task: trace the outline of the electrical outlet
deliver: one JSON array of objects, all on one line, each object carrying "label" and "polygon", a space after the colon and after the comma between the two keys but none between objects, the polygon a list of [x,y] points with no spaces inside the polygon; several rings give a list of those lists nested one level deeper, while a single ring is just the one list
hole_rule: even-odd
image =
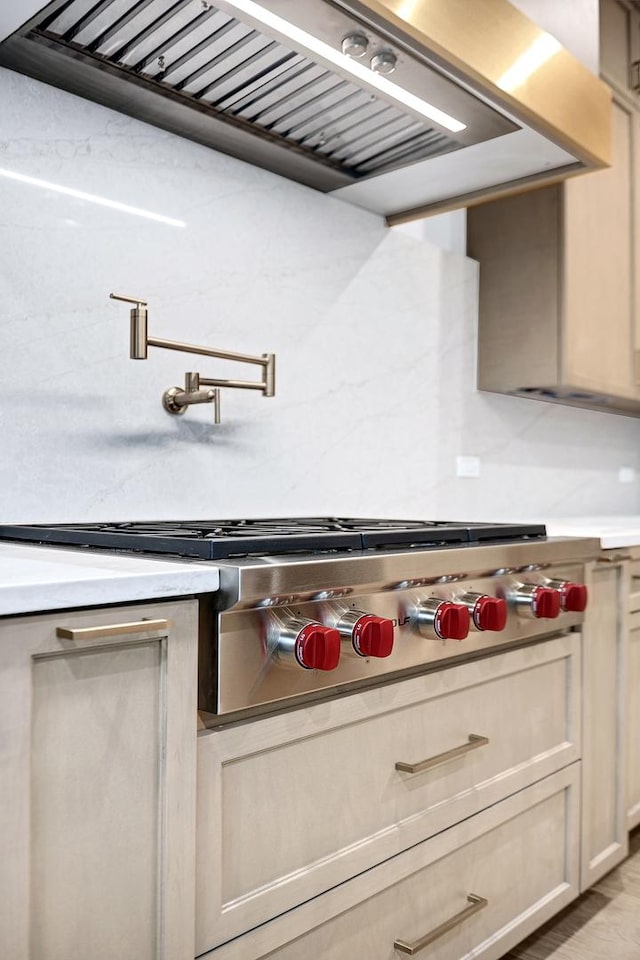
[{"label": "electrical outlet", "polygon": [[480,458],[475,456],[458,455],[456,458],[456,474],[458,477],[471,478],[478,478],[480,474]]},{"label": "electrical outlet", "polygon": [[620,483],[630,484],[636,482],[636,470],[632,467],[620,467],[618,471],[618,479]]}]

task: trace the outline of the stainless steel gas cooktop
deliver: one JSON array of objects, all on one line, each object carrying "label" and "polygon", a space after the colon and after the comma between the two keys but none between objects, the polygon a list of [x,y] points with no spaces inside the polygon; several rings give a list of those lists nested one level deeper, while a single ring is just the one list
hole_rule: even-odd
[{"label": "stainless steel gas cooktop", "polygon": [[199,704],[206,724],[216,725],[385,682],[468,658],[493,654],[510,645],[533,642],[580,626],[587,602],[584,562],[598,554],[597,540],[547,539],[543,525],[309,517],[289,519],[214,520],[1,526],[0,538],[70,547],[97,548],[183,557],[185,562],[214,562],[220,570],[220,591],[200,597]]},{"label": "stainless steel gas cooktop", "polygon": [[312,554],[339,551],[363,551],[377,549],[425,549],[457,544],[501,542],[545,538],[544,525],[528,524],[499,524],[322,517],[301,518],[132,522],[63,524],[0,525],[0,539],[14,539],[42,543],[161,553],[213,560],[226,558],[308,552]]}]

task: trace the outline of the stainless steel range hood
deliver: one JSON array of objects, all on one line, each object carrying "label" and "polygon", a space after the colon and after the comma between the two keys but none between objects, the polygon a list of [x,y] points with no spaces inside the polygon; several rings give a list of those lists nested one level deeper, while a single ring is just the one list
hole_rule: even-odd
[{"label": "stainless steel range hood", "polygon": [[[504,0],[448,0],[405,2],[384,0],[122,0],[55,0],[37,11],[0,45],[0,63],[111,107],[388,216],[391,223],[546,180],[608,163],[610,100],[605,87],[552,39]],[[16,2],[8,0],[9,13],[0,14],[0,26],[15,27]]]}]

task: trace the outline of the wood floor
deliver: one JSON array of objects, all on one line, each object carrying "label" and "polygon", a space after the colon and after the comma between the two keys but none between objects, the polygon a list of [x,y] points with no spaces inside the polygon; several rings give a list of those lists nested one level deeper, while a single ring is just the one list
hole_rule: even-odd
[{"label": "wood floor", "polygon": [[503,960],[588,960],[640,960],[640,828],[630,836],[630,856],[623,864],[608,875],[555,918],[505,956]]}]

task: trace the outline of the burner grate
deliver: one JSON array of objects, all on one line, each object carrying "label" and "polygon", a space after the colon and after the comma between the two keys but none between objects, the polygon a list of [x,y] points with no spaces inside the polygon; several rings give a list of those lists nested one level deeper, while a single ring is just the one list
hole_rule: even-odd
[{"label": "burner grate", "polygon": [[514,541],[545,538],[546,532],[544,525],[493,524],[354,518],[308,517],[287,519],[201,520],[39,525],[0,525],[0,538],[40,543],[166,554],[212,560],[255,555],[262,556],[297,553],[315,554],[328,552],[396,549],[419,550],[445,546]]}]

